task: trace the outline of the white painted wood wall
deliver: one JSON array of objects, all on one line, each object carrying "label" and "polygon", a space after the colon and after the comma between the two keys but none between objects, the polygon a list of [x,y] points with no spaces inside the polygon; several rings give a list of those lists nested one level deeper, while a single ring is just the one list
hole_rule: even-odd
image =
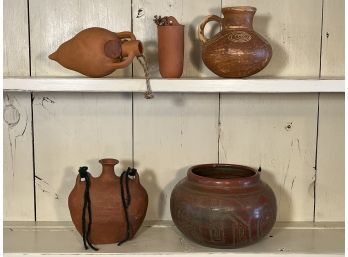
[{"label": "white painted wood wall", "polygon": [[[134,162],[141,174],[141,180],[149,194],[149,208],[146,219],[170,219],[169,199],[172,188],[185,175],[187,168],[193,164],[215,162],[239,163],[262,169],[262,178],[272,186],[277,196],[279,210],[278,221],[344,221],[344,94],[157,94],[155,100],[145,100],[141,94],[118,93],[4,93],[4,220],[70,220],[66,199],[73,186],[79,165],[87,165],[95,176],[101,171],[97,160],[104,157],[114,157],[122,161],[117,167],[118,173]],[[152,20],[154,15],[173,15],[185,25],[185,58],[184,77],[215,77],[201,62],[199,44],[194,30],[205,15],[220,14],[221,7],[233,5],[252,5],[258,7],[254,27],[272,43],[274,57],[268,67],[253,77],[298,77],[327,78],[344,76],[344,0],[278,0],[258,1],[254,0],[212,1],[156,0],[152,1],[70,0],[4,0],[4,76],[80,76],[80,74],[65,69],[46,57],[60,44],[86,27],[99,26],[115,31],[132,30],[145,45],[145,54],[149,57],[151,77],[159,77],[156,55],[156,28]],[[142,77],[142,70],[137,62],[131,67],[116,72],[110,76]]]}]

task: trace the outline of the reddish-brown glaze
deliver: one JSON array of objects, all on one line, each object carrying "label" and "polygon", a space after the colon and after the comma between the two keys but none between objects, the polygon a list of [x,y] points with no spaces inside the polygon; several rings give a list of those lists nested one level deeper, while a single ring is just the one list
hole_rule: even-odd
[{"label": "reddish-brown glaze", "polygon": [[[208,16],[204,19],[198,28],[199,37],[202,44],[202,57],[203,61],[208,68],[220,77],[233,78],[238,78],[250,76],[262,70],[269,62],[272,55],[272,49],[270,44],[260,35],[253,30],[252,22],[257,8],[244,6],[238,7],[230,7],[222,8],[223,18],[214,15]],[[206,39],[204,35],[204,26],[211,21],[215,21],[221,24],[222,30],[210,39]]]},{"label": "reddish-brown glaze", "polygon": [[229,164],[205,164],[191,167],[187,173],[187,177],[180,181],[173,189],[170,201],[170,206],[172,218],[179,230],[189,238],[198,243],[207,246],[221,248],[236,248],[246,246],[256,242],[269,233],[275,222],[277,209],[275,196],[271,188],[266,184],[260,180],[259,172],[251,168],[244,166]]},{"label": "reddish-brown glaze", "polygon": [[158,53],[159,69],[160,73],[163,78],[180,78],[183,72],[184,48],[184,25],[179,24],[176,19],[172,16],[168,17],[170,25],[157,26],[158,32]]},{"label": "reddish-brown glaze", "polygon": [[65,42],[53,53],[48,57],[51,59],[56,61],[66,68],[73,70],[90,77],[102,77],[108,75],[117,69],[126,67],[132,62],[134,57],[141,55],[144,50],[140,41],[136,40],[135,36],[130,32],[122,32],[118,33],[112,32],[103,28],[94,27],[83,30],[77,34],[71,39]]},{"label": "reddish-brown glaze", "polygon": [[[127,226],[121,197],[120,184],[120,178],[115,175],[114,166],[119,162],[114,159],[103,159],[99,161],[103,166],[101,175],[96,178],[91,176],[90,190],[90,194],[92,214],[92,224],[89,238],[91,243],[96,244],[104,244],[115,243],[125,239]],[[130,239],[134,236],[142,223],[146,214],[148,203],[148,197],[147,193],[140,183],[138,175],[133,179],[129,179],[129,186],[131,197],[131,202],[128,210],[128,214],[131,227],[131,232]],[[82,212],[84,200],[85,183],[78,174],[75,186],[69,196],[68,201],[69,208],[72,220],[78,232],[82,235]],[[88,216],[86,212],[86,224],[88,224]]]}]

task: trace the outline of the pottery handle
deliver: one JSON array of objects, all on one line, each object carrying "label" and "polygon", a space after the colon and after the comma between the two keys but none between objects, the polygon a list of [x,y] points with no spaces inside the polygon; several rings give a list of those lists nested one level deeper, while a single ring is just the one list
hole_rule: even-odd
[{"label": "pottery handle", "polygon": [[140,184],[139,174],[136,172],[136,173],[133,180],[134,181],[139,184]]},{"label": "pottery handle", "polygon": [[124,61],[120,62],[118,62],[112,63],[112,67],[116,69],[123,68],[124,68],[130,64],[133,60],[135,56],[135,53],[133,52],[131,52]]},{"label": "pottery handle", "polygon": [[205,43],[207,40],[207,39],[204,35],[204,29],[207,23],[211,21],[215,21],[219,23],[221,26],[222,22],[222,18],[219,17],[215,15],[211,15],[206,17],[205,18],[200,24],[198,27],[198,31],[199,41],[200,39],[201,43]]},{"label": "pottery handle", "polygon": [[123,32],[116,33],[117,35],[120,39],[124,39],[128,38],[132,40],[136,40],[136,39],[135,35],[131,32],[127,31],[123,31]]}]

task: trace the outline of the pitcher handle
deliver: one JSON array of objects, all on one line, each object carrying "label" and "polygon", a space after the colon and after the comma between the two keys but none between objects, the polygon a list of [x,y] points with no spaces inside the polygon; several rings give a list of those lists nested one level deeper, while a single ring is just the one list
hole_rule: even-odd
[{"label": "pitcher handle", "polygon": [[207,39],[204,35],[204,29],[207,23],[211,21],[215,21],[219,23],[221,27],[222,22],[222,18],[219,17],[215,15],[211,15],[206,17],[205,18],[200,24],[198,27],[198,31],[199,41],[200,39],[201,43],[205,43],[207,40]]}]

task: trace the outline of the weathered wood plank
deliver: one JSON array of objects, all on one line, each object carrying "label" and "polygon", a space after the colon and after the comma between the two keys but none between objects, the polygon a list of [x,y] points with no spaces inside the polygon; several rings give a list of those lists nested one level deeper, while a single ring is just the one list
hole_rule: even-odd
[{"label": "weathered wood plank", "polygon": [[151,220],[171,220],[169,202],[172,189],[177,182],[186,176],[187,168],[195,164],[217,162],[218,147],[218,94],[203,95],[195,94],[156,94],[155,98],[149,101],[144,99],[142,95],[136,93],[134,101],[134,153],[135,165],[138,169],[141,175],[141,182],[148,192],[149,198],[149,206],[146,219]]},{"label": "weathered wood plank", "polygon": [[[33,76],[84,76],[76,72],[64,68],[54,61],[48,59],[48,55],[56,50],[58,46],[82,30],[89,27],[102,27],[117,32],[126,30],[131,31],[131,9],[130,2],[126,0],[117,1],[109,0],[97,1],[99,0],[77,0],[73,1],[67,0],[59,0],[61,1],[49,0],[44,1],[36,0],[30,0],[30,20],[32,68],[32,72]],[[126,69],[118,70],[109,76],[131,76],[131,66]]]},{"label": "weathered wood plank", "polygon": [[255,76],[319,76],[320,55],[321,21],[322,5],[321,1],[315,0],[302,1],[300,0],[284,0],[280,1],[276,0],[261,1],[255,0],[222,0],[222,7],[230,6],[247,5],[255,6],[258,9],[254,21],[254,26],[255,30],[266,38],[272,46],[273,52],[273,56],[268,66],[262,71]]},{"label": "weathered wood plank", "polygon": [[322,48],[321,71],[321,77],[325,78],[334,77],[344,77],[345,73],[345,29],[344,25],[345,17],[345,0],[324,0],[323,22],[322,39]]},{"label": "weathered wood plank", "polygon": [[94,176],[99,176],[101,169],[98,159],[111,157],[120,160],[117,170],[118,173],[132,164],[132,109],[131,94],[113,94],[103,93],[99,94],[77,93],[73,94],[63,93],[48,94],[39,92],[35,97],[33,108],[34,108],[35,156],[36,170],[37,220],[70,220],[70,215],[67,206],[67,198],[74,185],[79,166],[87,165]]},{"label": "weathered wood plank", "polygon": [[[289,79],[191,79],[161,79],[151,79],[151,87],[155,94],[158,92],[181,92],[210,93],[306,93],[329,92],[345,92],[345,80]],[[107,79],[103,78],[99,79],[79,78],[4,78],[4,91],[23,91],[46,92],[145,92],[145,80],[140,78],[118,79]]]},{"label": "weathered wood plank", "polygon": [[34,197],[33,174],[32,136],[31,121],[31,96],[27,93],[5,93],[3,97],[3,116],[4,120],[3,125],[3,184],[3,196],[4,220],[23,220],[34,221]]},{"label": "weathered wood plank", "polygon": [[[219,256],[230,257],[264,257],[287,256],[306,257],[310,256],[331,257],[344,256],[345,236],[344,223],[316,223],[296,222],[288,224],[276,223],[270,234],[273,237],[267,236],[259,242],[250,246],[237,249],[228,249],[208,248],[193,242],[181,234],[171,222],[157,222],[153,226],[145,222],[133,239],[120,247],[115,244],[98,245],[99,250],[97,254],[85,250],[82,245],[82,239],[77,234],[74,227],[71,223],[59,222],[16,223],[4,223],[4,252],[7,257],[27,256],[31,257],[44,256],[56,257],[69,256],[92,256],[99,255],[105,257],[112,257],[116,256],[129,257],[137,256],[142,257],[161,257],[165,256],[186,257],[192,256],[199,257],[215,257]],[[18,241],[23,242],[18,245]]]},{"label": "weathered wood plank", "polygon": [[[154,15],[169,16],[173,16],[177,18],[180,23],[185,25],[185,37],[184,70],[183,77],[210,77],[215,75],[206,68],[201,59],[200,44],[196,34],[196,27],[206,15],[217,12],[220,12],[221,6],[221,1],[217,0],[209,1],[204,1],[194,0],[190,1],[178,0],[169,0],[165,1],[157,0],[153,1],[135,0],[133,2],[133,31],[138,38],[143,41],[144,45],[145,54],[149,60],[149,64],[151,77],[160,77],[157,56],[157,28],[153,21]],[[134,65],[134,75],[137,77],[143,77],[144,73],[141,66],[135,62]],[[207,34],[212,30],[211,26],[207,26]]]},{"label": "weathered wood plank", "polygon": [[345,221],[345,213],[344,209],[345,203],[345,140],[345,103],[344,94],[320,94],[320,102],[318,144],[317,170],[316,191],[316,212],[315,221]]},{"label": "weathered wood plank", "polygon": [[314,198],[313,193],[314,187],[316,132],[317,104],[317,95],[286,94],[272,95],[266,94],[260,95],[224,94],[221,97],[221,120],[219,150],[220,162],[242,164],[256,168],[261,167],[261,178],[268,183],[276,193],[278,208],[278,221],[309,221],[313,219]]},{"label": "weathered wood plank", "polygon": [[[66,203],[67,197],[75,180],[76,172],[79,165],[88,164],[94,173],[100,170],[97,159],[108,156],[119,158],[123,163],[122,168],[131,163],[132,127],[131,107],[132,103],[131,94],[94,94],[43,94],[35,94],[34,116],[35,125],[36,173],[39,178],[35,181],[37,189],[37,220],[63,220],[70,219]],[[102,1],[90,0],[70,1],[66,0],[58,2],[51,0],[45,2],[34,0],[30,2],[30,12],[32,44],[32,75],[37,76],[82,76],[77,73],[64,68],[46,57],[57,48],[60,44],[69,39],[81,30],[88,27],[98,26],[117,32],[131,29],[131,7],[130,2],[125,0],[119,1],[106,0]],[[131,76],[131,66],[126,69],[117,71],[110,76]]]},{"label": "weathered wood plank", "polygon": [[28,27],[27,0],[4,0],[3,5],[3,51],[3,76],[29,76],[29,50]]}]

